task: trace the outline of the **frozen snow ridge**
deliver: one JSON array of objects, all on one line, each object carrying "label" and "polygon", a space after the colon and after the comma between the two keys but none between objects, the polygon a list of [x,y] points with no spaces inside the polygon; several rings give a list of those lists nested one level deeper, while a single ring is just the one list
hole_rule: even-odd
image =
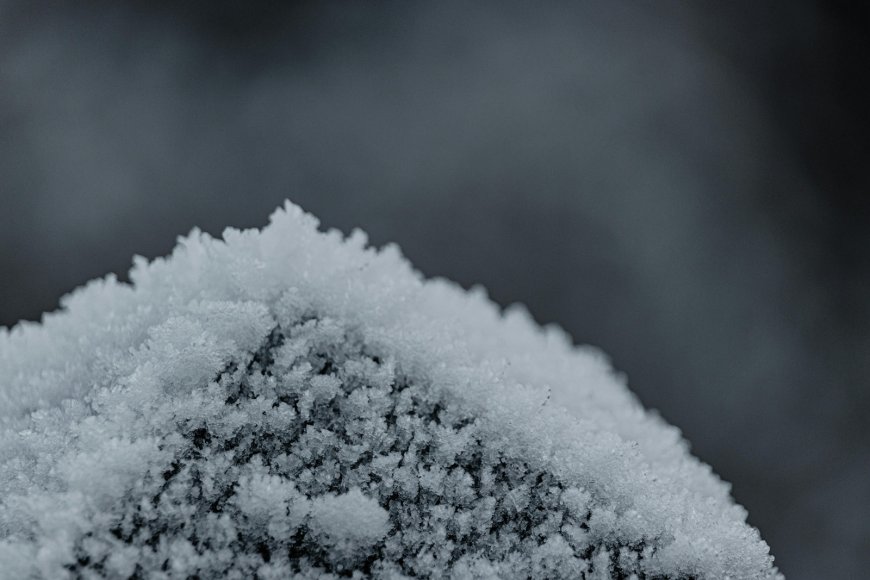
[{"label": "frozen snow ridge", "polygon": [[371,250],[363,233],[319,232],[316,220],[288,202],[262,231],[227,230],[220,241],[194,230],[166,259],[135,259],[130,286],[107,276],[62,299],[62,310],[0,332],[0,578],[450,578],[780,578],[757,531],[745,523],[746,511],[730,499],[728,486],[691,455],[678,430],[645,411],[597,350],[577,347],[557,327],[539,328],[521,307],[500,311],[479,289],[468,292],[445,280],[423,280],[392,246]]}]

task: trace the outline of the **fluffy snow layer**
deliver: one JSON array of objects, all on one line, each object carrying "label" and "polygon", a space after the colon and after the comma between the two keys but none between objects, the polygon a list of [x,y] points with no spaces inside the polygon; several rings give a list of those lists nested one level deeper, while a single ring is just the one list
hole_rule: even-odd
[{"label": "fluffy snow layer", "polygon": [[316,220],[288,202],[262,231],[227,230],[222,241],[195,231],[166,259],[135,259],[131,286],[106,277],[64,298],[60,311],[0,333],[0,578],[362,577],[551,578],[779,578],[767,546],[710,468],[691,457],[679,431],[643,409],[597,350],[575,346],[558,327],[539,328],[522,308],[498,309],[480,289],[467,292],[445,280],[423,280],[391,245],[379,251],[367,247],[365,234],[320,233]]}]

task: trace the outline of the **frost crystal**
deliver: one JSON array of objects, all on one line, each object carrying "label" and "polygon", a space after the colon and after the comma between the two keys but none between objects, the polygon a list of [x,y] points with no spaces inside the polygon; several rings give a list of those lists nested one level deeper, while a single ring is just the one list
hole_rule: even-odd
[{"label": "frost crystal", "polygon": [[0,578],[303,578],[348,576],[386,578],[779,578],[767,547],[730,498],[728,486],[692,456],[677,430],[643,409],[597,350],[576,348],[558,328],[538,328],[521,307],[501,312],[478,290],[467,292],[444,280],[424,281],[391,245],[379,251],[367,248],[364,234],[319,233],[315,219],[288,203],[262,231],[227,230],[222,241],[195,231],[166,259],[134,261],[131,286],[106,277],[63,299],[63,310],[0,332]]}]

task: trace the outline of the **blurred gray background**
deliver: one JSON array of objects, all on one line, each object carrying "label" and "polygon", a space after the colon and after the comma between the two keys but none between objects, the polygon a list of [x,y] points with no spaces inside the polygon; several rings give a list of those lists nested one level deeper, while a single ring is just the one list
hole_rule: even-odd
[{"label": "blurred gray background", "polygon": [[423,273],[486,286],[496,302],[524,302],[540,322],[559,322],[578,342],[596,344],[609,353],[642,401],[682,429],[699,457],[715,466],[766,538],[789,578],[865,578],[870,564],[870,400],[867,383],[870,342],[870,157],[868,9],[860,3],[778,2],[383,2],[315,3],[147,1],[63,3],[0,0],[0,326],[56,309],[59,295],[110,270],[124,277],[134,255],[162,256],[194,225],[218,235],[225,226],[256,227],[287,197],[319,216],[326,226],[365,228],[376,245],[394,240]]}]

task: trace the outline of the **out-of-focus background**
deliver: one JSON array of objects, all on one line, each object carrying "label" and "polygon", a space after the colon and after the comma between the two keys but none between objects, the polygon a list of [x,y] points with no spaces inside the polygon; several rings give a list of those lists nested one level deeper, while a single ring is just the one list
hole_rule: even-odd
[{"label": "out-of-focus background", "polygon": [[124,277],[133,255],[162,256],[194,225],[218,235],[225,226],[256,227],[287,197],[318,215],[326,226],[366,229],[376,245],[395,240],[422,273],[485,285],[496,302],[524,302],[540,322],[558,322],[580,343],[593,343],[608,352],[643,402],[683,430],[696,454],[728,480],[789,578],[860,578],[870,569],[870,384],[870,116],[870,13],[863,3],[764,0],[718,3],[624,2],[316,2],[142,1],[69,3],[0,0],[0,326],[56,309],[60,295],[110,270]]}]

